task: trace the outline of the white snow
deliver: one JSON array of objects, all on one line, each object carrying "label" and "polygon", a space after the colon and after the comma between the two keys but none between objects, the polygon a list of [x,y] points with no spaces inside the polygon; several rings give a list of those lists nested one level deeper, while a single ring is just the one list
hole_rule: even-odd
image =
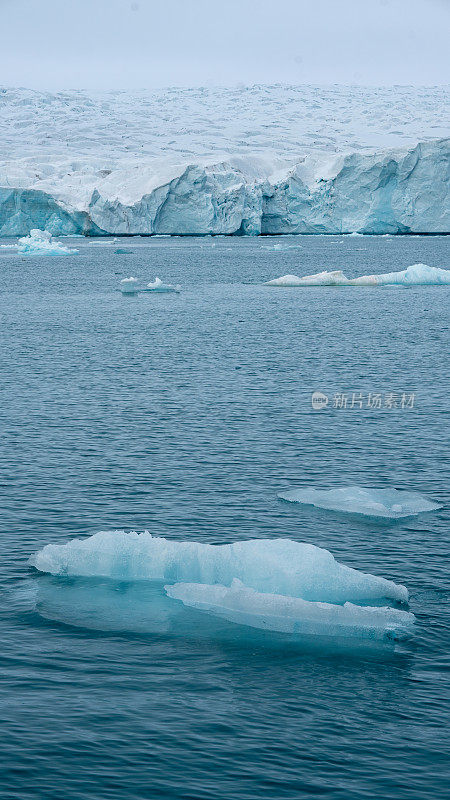
[{"label": "white snow", "polygon": [[298,276],[289,274],[266,282],[264,285],[278,287],[325,286],[372,286],[395,285],[405,286],[420,285],[450,285],[450,270],[433,267],[423,264],[415,264],[402,271],[382,274],[366,275],[352,279],[348,279],[341,270],[331,271],[324,271],[312,275]]},{"label": "white snow", "polygon": [[147,531],[141,533],[116,530],[97,533],[89,538],[72,540],[65,544],[48,544],[29,561],[39,570],[57,575],[94,576],[128,580],[160,581],[165,583],[184,582],[230,585],[236,577],[248,587],[262,593],[282,594],[307,600],[341,604],[347,602],[361,603],[384,600],[407,602],[408,594],[406,588],[383,578],[361,572],[338,563],[329,551],[315,546],[286,539],[264,539],[246,540],[224,545],[210,545],[189,540],[183,541],[154,537]]},{"label": "white snow", "polygon": [[286,86],[277,85],[222,89],[173,89],[133,94],[123,92],[90,95],[81,91],[51,93],[9,88],[0,92],[0,235],[21,235],[38,226],[59,235],[90,232],[133,233],[304,233],[448,231],[448,144],[439,140],[448,135],[449,90],[444,87],[397,87],[389,88]]},{"label": "white snow", "polygon": [[279,498],[292,502],[314,505],[319,508],[369,516],[395,519],[412,516],[441,508],[439,504],[429,500],[418,493],[393,489],[373,489],[356,486],[328,490],[321,490],[313,488],[295,489],[277,494]]},{"label": "white snow", "polygon": [[374,607],[360,606],[346,601],[342,606],[325,602],[312,602],[299,598],[270,593],[261,593],[247,587],[236,578],[229,587],[221,585],[209,585],[197,583],[177,583],[173,585],[166,585],[165,589],[169,597],[180,600],[186,606],[221,617],[231,622],[256,628],[290,634],[335,637],[351,637],[377,639],[403,639],[411,634],[415,619],[412,613],[387,607]]}]

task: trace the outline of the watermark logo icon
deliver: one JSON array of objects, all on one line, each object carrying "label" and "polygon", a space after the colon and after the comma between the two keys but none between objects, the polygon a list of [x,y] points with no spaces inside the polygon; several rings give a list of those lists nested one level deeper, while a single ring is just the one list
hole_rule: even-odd
[{"label": "watermark logo icon", "polygon": [[359,410],[367,409],[374,410],[388,409],[389,410],[402,409],[415,409],[416,392],[397,392],[389,391],[384,393],[371,391],[366,394],[360,391],[346,392],[335,392],[329,396],[320,391],[313,391],[311,398],[311,402],[313,410],[320,410],[328,407],[332,409]]},{"label": "watermark logo icon", "polygon": [[320,410],[326,408],[329,402],[329,397],[320,391],[316,391],[312,393],[311,402],[313,410]]}]

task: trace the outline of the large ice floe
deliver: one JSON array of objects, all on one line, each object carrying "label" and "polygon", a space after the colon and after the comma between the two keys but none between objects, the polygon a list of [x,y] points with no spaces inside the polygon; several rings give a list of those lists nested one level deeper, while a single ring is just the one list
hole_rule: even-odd
[{"label": "large ice floe", "polygon": [[[158,92],[118,92],[89,95],[81,90],[53,93],[3,88],[0,124],[0,236],[22,236],[34,228],[44,228],[55,234],[188,234],[417,233],[440,233],[450,231],[449,174],[449,147],[447,115],[449,92],[447,87],[409,88],[278,86],[231,88],[172,89]],[[80,112],[86,135],[80,136]],[[397,115],[402,125],[391,124]]]},{"label": "large ice floe", "polygon": [[438,504],[429,500],[418,493],[393,489],[374,489],[355,486],[326,490],[321,490],[313,488],[300,488],[279,493],[278,497],[286,501],[315,506],[323,509],[375,517],[398,519],[436,510],[442,507]]},{"label": "large ice floe", "polygon": [[[181,600],[184,605],[245,626],[295,635],[361,638],[388,640],[409,635],[414,615],[390,606],[408,603],[408,593],[405,587],[386,579],[362,572],[338,563],[329,551],[315,546],[286,539],[261,539],[242,541],[224,545],[215,545],[153,537],[149,532],[110,531],[98,533],[86,539],[76,539],[62,545],[48,544],[29,561],[38,570],[54,575],[131,582],[152,582],[164,587],[170,600]],[[169,614],[171,606],[158,595],[158,603],[165,614]],[[149,608],[149,614],[155,616],[157,607]]]},{"label": "large ice floe", "polygon": [[381,274],[365,275],[349,280],[341,270],[331,271],[323,271],[312,275],[298,276],[289,274],[266,282],[266,286],[281,287],[342,286],[346,287],[355,286],[374,286],[372,287],[391,285],[405,286],[422,285],[450,285],[450,270],[433,267],[423,264],[415,264],[401,271]]}]

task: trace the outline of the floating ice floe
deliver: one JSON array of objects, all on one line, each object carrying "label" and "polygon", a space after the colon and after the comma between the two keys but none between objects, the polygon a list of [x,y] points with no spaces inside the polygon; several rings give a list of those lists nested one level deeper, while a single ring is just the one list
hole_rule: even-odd
[{"label": "floating ice floe", "polygon": [[56,575],[103,577],[125,580],[138,580],[172,582],[193,582],[230,585],[235,578],[257,591],[300,597],[306,600],[336,603],[353,602],[357,603],[383,599],[406,602],[408,595],[406,588],[383,578],[363,573],[338,563],[329,551],[306,543],[301,543],[288,539],[254,539],[223,545],[213,545],[190,541],[179,541],[152,536],[148,531],[141,533],[118,531],[100,532],[86,539],[74,539],[63,545],[48,544],[32,558],[31,562],[38,570]]},{"label": "floating ice floe", "polygon": [[138,279],[133,277],[129,278],[125,278],[120,281],[120,289],[123,294],[134,295],[141,292],[172,293],[181,293],[181,285],[174,285],[163,283],[157,276],[155,281],[149,283],[145,286],[141,285]]},{"label": "floating ice floe", "polygon": [[424,285],[450,285],[450,270],[432,267],[424,264],[415,264],[402,271],[375,275],[367,275],[352,279],[348,279],[341,270],[331,271],[324,271],[314,274],[301,277],[289,274],[265,283],[266,286],[283,287],[320,286],[372,286],[395,285],[401,286]]},{"label": "floating ice floe", "polygon": [[420,513],[432,511],[439,509],[440,505],[427,499],[415,492],[392,489],[373,489],[355,486],[328,490],[320,490],[312,488],[296,489],[277,494],[279,498],[287,501],[316,506],[323,509],[375,517],[397,519],[416,515]]},{"label": "floating ice floe", "polygon": [[[389,606],[409,601],[406,588],[391,581],[337,563],[330,552],[315,546],[286,539],[250,540],[223,545],[214,545],[153,537],[149,532],[110,531],[98,533],[86,539],[76,539],[62,545],[48,544],[29,560],[40,571],[59,576],[118,580],[129,582],[144,581],[142,592],[147,593],[145,586],[152,586],[147,613],[153,630],[160,624],[169,628],[174,613],[179,626],[180,619],[169,603],[180,599],[184,605],[245,626],[295,635],[381,639],[401,638],[411,632],[414,615]],[[50,591],[46,603],[48,615],[56,615]],[[140,600],[139,615],[145,614]],[[89,589],[80,584],[84,596]],[[164,602],[164,589],[170,599]],[[87,608],[86,617],[92,616]]]},{"label": "floating ice floe", "polygon": [[120,289],[123,294],[136,294],[139,290],[139,282],[137,278],[133,277],[128,277],[130,278],[125,278],[120,281]]},{"label": "floating ice floe", "polygon": [[23,237],[18,240],[17,250],[19,254],[32,255],[70,255],[78,253],[77,249],[68,247],[57,241],[53,240],[51,234],[47,231],[43,230],[33,229],[28,236]]},{"label": "floating ice floe", "polygon": [[294,249],[301,249],[303,246],[300,244],[290,244],[276,243],[272,245],[264,246],[263,245],[263,249],[270,251],[276,251]]},{"label": "floating ice floe", "polygon": [[374,607],[360,606],[349,602],[339,605],[323,602],[312,602],[300,598],[271,593],[262,593],[248,587],[236,578],[229,587],[221,585],[209,585],[197,583],[179,583],[165,586],[168,596],[181,601],[184,605],[225,619],[231,622],[255,628],[289,634],[335,637],[339,636],[376,639],[403,639],[410,635],[415,619],[413,613],[388,607]]},{"label": "floating ice floe", "polygon": [[177,293],[181,292],[181,285],[173,285],[164,283],[156,276],[155,281],[148,283],[146,287],[143,291],[147,291],[172,293],[174,292]]}]

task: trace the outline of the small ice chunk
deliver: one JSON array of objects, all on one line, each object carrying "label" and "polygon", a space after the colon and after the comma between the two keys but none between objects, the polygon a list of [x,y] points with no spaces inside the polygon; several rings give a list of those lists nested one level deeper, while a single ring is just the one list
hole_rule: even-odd
[{"label": "small ice chunk", "polygon": [[134,277],[128,277],[130,278],[125,278],[120,281],[120,289],[123,294],[135,294],[138,290],[138,279]]},{"label": "small ice chunk", "polygon": [[182,290],[180,285],[174,285],[163,283],[159,277],[156,277],[154,281],[147,284],[146,291],[173,293],[173,292],[178,293]]},{"label": "small ice chunk", "polygon": [[77,249],[68,247],[59,242],[53,240],[51,234],[45,230],[32,229],[28,236],[19,238],[18,243],[18,253],[28,255],[69,255],[78,253]]},{"label": "small ice chunk", "polygon": [[164,586],[168,596],[181,601],[186,606],[220,617],[236,624],[293,635],[366,638],[382,640],[397,640],[406,638],[411,635],[415,618],[412,613],[388,607],[374,607],[360,606],[349,602],[339,605],[323,602],[312,602],[300,598],[271,593],[260,593],[246,586],[239,580],[233,580],[231,587],[196,583],[179,583]]},{"label": "small ice chunk", "polygon": [[416,515],[420,513],[440,509],[440,505],[422,496],[418,493],[393,489],[375,489],[356,486],[328,490],[321,490],[313,488],[296,489],[279,493],[278,498],[288,501],[312,505],[325,509],[363,515],[396,519]]}]

